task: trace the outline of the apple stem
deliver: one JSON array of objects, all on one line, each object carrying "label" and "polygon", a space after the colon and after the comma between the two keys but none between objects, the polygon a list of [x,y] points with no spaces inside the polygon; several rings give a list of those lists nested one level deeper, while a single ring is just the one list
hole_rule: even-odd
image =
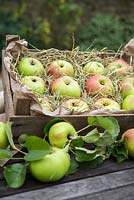
[{"label": "apple stem", "polygon": [[77,134],[85,130],[90,127],[92,126],[90,125],[88,125],[83,128],[77,131],[76,134]]}]

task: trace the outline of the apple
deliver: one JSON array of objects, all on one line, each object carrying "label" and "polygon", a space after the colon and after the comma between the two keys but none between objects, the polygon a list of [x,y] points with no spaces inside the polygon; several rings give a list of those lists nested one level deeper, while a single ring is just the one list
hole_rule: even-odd
[{"label": "apple", "polygon": [[53,111],[52,106],[50,102],[47,97],[43,97],[41,98],[42,97],[38,98],[39,103],[42,109],[44,110]]},{"label": "apple", "polygon": [[52,182],[57,181],[64,177],[66,174],[70,166],[70,157],[68,153],[63,149],[59,149],[59,148],[52,147],[52,153],[46,155],[40,160],[30,162],[29,166],[30,168],[31,173],[33,177],[42,182]]},{"label": "apple", "polygon": [[20,61],[18,65],[18,70],[19,74],[23,75],[24,76],[40,75],[43,75],[44,73],[44,68],[41,62],[38,60],[34,58],[28,57],[23,57]]},{"label": "apple", "polygon": [[6,132],[6,124],[4,122],[0,122],[0,147],[1,149],[5,149],[8,145],[9,143],[8,138]]},{"label": "apple", "polygon": [[134,95],[129,95],[126,97],[125,98],[122,103],[122,109],[125,110],[134,110]]},{"label": "apple", "polygon": [[122,59],[118,59],[114,61],[109,64],[107,68],[109,70],[113,73],[114,73],[119,76],[124,76],[128,74],[132,71],[132,66],[130,66],[127,62]]},{"label": "apple", "polygon": [[54,61],[50,64],[48,68],[49,74],[55,77],[59,77],[64,75],[73,76],[74,76],[74,69],[72,64],[64,60],[56,60]]},{"label": "apple", "polygon": [[58,78],[57,78],[54,80],[52,82],[50,86],[50,90],[52,94],[56,94],[64,96],[76,97],[76,98],[81,96],[81,89],[77,81],[76,81],[71,77],[67,76],[63,76]]},{"label": "apple", "polygon": [[99,63],[101,62],[92,61],[90,62],[89,62],[84,66],[83,71],[87,74],[104,74],[105,69],[103,65],[104,64]]},{"label": "apple", "polygon": [[125,97],[129,95],[134,95],[134,77],[125,77],[125,79],[124,77],[120,83],[120,90],[123,97]]},{"label": "apple", "polygon": [[89,107],[87,103],[81,99],[73,98],[72,99],[68,99],[64,101],[63,100],[62,107],[63,107],[69,110],[79,112],[84,112],[89,111]]},{"label": "apple", "polygon": [[26,86],[32,90],[34,94],[38,96],[43,94],[44,93],[46,88],[45,83],[45,81],[41,78],[37,76],[26,76],[22,78],[21,77],[20,83],[24,86]]},{"label": "apple", "polygon": [[124,142],[126,148],[128,152],[128,155],[132,158],[134,158],[134,128],[130,128],[132,129],[129,129],[123,133],[122,138]]},{"label": "apple", "polygon": [[69,137],[77,135],[75,128],[68,122],[59,122],[51,126],[50,131],[49,129],[49,133],[48,135],[49,141],[51,145],[59,148],[63,148],[69,140]]},{"label": "apple", "polygon": [[113,95],[114,93],[114,87],[112,81],[110,80],[111,79],[103,75],[97,74],[96,75],[90,76],[86,82],[85,84],[85,88],[88,94],[94,95],[98,93],[102,94],[103,95]]},{"label": "apple", "polygon": [[95,103],[96,104],[94,104],[97,109],[106,110],[112,110],[110,111],[115,110],[120,110],[121,109],[119,103],[118,103],[115,101],[109,98],[102,98],[98,99]]}]

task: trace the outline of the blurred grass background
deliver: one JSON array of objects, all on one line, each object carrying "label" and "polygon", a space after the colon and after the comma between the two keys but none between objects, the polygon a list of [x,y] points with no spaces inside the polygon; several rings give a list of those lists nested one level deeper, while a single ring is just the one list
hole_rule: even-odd
[{"label": "blurred grass background", "polygon": [[38,48],[42,48],[46,49],[52,47],[60,49],[71,49],[75,47],[79,46],[81,50],[87,50],[90,48],[95,48],[99,50],[105,47],[111,50],[116,51],[120,48],[132,38],[134,37],[134,11],[134,1],[132,0],[87,0],[28,0],[30,1],[22,0],[11,0],[13,1],[5,0],[0,0],[0,48],[2,49],[5,45],[5,34],[18,34],[22,38],[24,38],[30,43]]}]

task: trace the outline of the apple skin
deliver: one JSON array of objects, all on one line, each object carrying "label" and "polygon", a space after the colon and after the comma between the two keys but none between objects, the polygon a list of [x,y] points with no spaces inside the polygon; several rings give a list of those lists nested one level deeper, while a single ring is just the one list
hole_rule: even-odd
[{"label": "apple skin", "polygon": [[0,122],[0,148],[3,149],[4,149],[8,146],[9,142],[7,137],[5,123],[4,122]]},{"label": "apple skin", "polygon": [[53,146],[60,148],[63,148],[65,146],[69,139],[69,136],[72,136],[77,135],[75,128],[68,122],[59,122],[51,126],[51,128],[50,128],[48,136],[50,144]]},{"label": "apple skin", "polygon": [[134,95],[134,77],[125,77],[125,79],[124,77],[120,83],[120,87],[121,93],[123,97],[127,97],[129,95]]},{"label": "apple skin", "polygon": [[25,57],[21,59],[18,65],[18,71],[20,75],[26,76],[39,75],[43,75],[44,73],[44,68],[41,62],[38,60],[34,58],[29,57]]},{"label": "apple skin", "polygon": [[86,82],[85,84],[85,88],[88,94],[94,95],[98,93],[102,94],[103,95],[113,95],[114,93],[114,87],[112,81],[110,80],[111,79],[103,75],[97,74],[96,75],[90,76]]},{"label": "apple skin", "polygon": [[68,99],[63,102],[62,105],[63,107],[69,110],[79,112],[84,112],[89,111],[89,107],[87,103],[81,99],[73,98],[72,99]]},{"label": "apple skin", "polygon": [[42,97],[44,98],[39,97],[41,98],[38,98],[38,100],[42,109],[45,110],[49,111],[53,111],[52,106],[50,102],[47,97]]},{"label": "apple skin", "polygon": [[105,70],[104,66],[102,66],[104,65],[99,62],[93,61],[92,61],[90,62],[89,62],[84,66],[83,71],[87,74],[104,74]]},{"label": "apple skin", "polygon": [[95,103],[96,104],[94,104],[97,109],[106,110],[112,110],[110,111],[114,110],[112,111],[116,110],[120,110],[121,108],[119,104],[115,101],[109,98],[102,98],[98,99]]},{"label": "apple skin", "polygon": [[64,60],[56,60],[52,62],[48,68],[48,70],[49,74],[55,77],[59,77],[65,75],[72,76],[73,78],[74,74],[74,69],[72,64]]},{"label": "apple skin", "polygon": [[134,158],[134,128],[130,128],[132,129],[129,129],[123,133],[122,138],[124,142],[126,148],[128,152],[129,157]]},{"label": "apple skin", "polygon": [[71,77],[67,76],[63,76],[58,78],[57,78],[53,81],[52,82],[50,86],[50,90],[52,94],[55,94],[64,96],[75,97],[77,98],[81,96],[81,89],[77,81],[76,81]]},{"label": "apple skin", "polygon": [[111,71],[111,72],[115,71],[115,74],[119,76],[124,76],[128,74],[132,71],[132,66],[130,66],[127,62],[122,59],[118,59],[114,61],[107,66],[107,69]]},{"label": "apple skin", "polygon": [[40,160],[30,162],[30,165],[29,165],[32,176],[38,180],[42,182],[54,182],[59,180],[65,176],[70,166],[70,157],[68,153],[63,149],[59,149],[54,147],[52,147],[53,152],[50,154],[48,154],[45,156]]},{"label": "apple skin", "polygon": [[123,101],[122,105],[122,109],[125,110],[134,110],[134,95],[128,95]]}]

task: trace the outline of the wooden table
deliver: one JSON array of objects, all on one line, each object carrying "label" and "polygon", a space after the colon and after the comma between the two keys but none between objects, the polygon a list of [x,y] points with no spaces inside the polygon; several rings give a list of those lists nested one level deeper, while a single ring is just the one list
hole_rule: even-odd
[{"label": "wooden table", "polygon": [[64,178],[60,181],[56,183],[45,184],[38,182],[32,178],[30,174],[28,174],[24,186],[18,189],[8,189],[3,178],[1,173],[0,175],[0,196],[1,200],[19,200],[23,199],[28,200],[66,200],[76,200],[74,199],[81,200],[88,200],[86,199],[95,200],[134,200],[134,161],[130,160],[120,164],[117,164],[114,160],[110,159],[105,161],[105,163],[95,169],[81,169],[73,175],[68,176]]}]

